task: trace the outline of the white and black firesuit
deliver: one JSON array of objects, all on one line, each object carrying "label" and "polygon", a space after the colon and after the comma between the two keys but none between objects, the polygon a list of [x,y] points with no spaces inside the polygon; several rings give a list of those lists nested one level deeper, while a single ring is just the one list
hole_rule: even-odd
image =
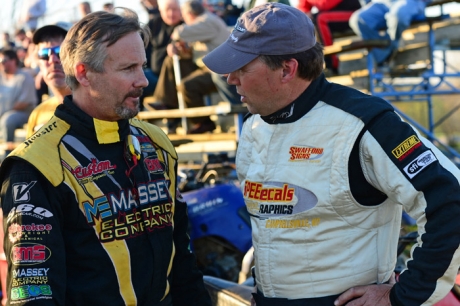
[{"label": "white and black firesuit", "polygon": [[[8,285],[9,305],[22,305],[30,303],[34,305],[175,305],[210,305],[209,297],[203,284],[202,277],[195,264],[195,257],[189,250],[187,207],[176,187],[177,155],[166,135],[157,127],[135,119],[110,122],[94,119],[76,107],[69,96],[57,109],[53,118],[10,155],[1,165],[1,203],[4,213],[5,247],[9,266]],[[133,144],[136,138],[139,142],[137,148]]]},{"label": "white and black firesuit", "polygon": [[251,215],[255,256],[255,273],[258,292],[257,306],[274,305],[332,305],[336,297],[353,286],[384,283],[388,281],[395,267],[402,208],[417,221],[419,237],[406,270],[392,289],[390,297],[393,306],[432,305],[445,296],[452,287],[460,264],[460,170],[428,141],[422,137],[408,124],[402,121],[390,104],[383,100],[340,85],[328,82],[323,75],[317,79],[290,105],[270,116],[253,115],[245,120],[237,154],[237,169],[248,210]]}]

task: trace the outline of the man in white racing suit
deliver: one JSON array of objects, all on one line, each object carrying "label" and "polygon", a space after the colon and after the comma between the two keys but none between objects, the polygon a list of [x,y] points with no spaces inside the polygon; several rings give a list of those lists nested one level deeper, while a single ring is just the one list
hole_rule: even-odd
[{"label": "man in white racing suit", "polygon": [[[228,75],[228,83],[234,85],[251,114],[244,123],[237,154],[237,169],[247,207],[251,215],[255,256],[256,291],[254,297],[257,306],[278,305],[289,306],[296,305],[432,305],[443,298],[452,287],[460,264],[459,252],[460,234],[460,171],[448,158],[396,114],[390,104],[380,98],[369,96],[351,88],[328,82],[322,73],[323,61],[322,47],[315,40],[314,27],[310,19],[297,9],[278,3],[268,3],[246,12],[239,20],[227,41],[206,56],[203,62],[214,72]],[[417,221],[419,236],[405,270],[396,284],[392,276],[396,261],[396,251],[403,208]]]}]

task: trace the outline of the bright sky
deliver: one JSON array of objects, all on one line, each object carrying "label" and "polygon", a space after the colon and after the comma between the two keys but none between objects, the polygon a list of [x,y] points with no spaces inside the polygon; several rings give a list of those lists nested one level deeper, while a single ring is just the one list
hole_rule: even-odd
[{"label": "bright sky", "polygon": [[[47,12],[44,18],[39,20],[39,26],[42,25],[59,21],[66,21],[70,22],[78,20],[81,18],[78,8],[78,4],[84,0],[47,0]],[[9,32],[13,34],[16,28],[20,26],[18,23],[20,13],[22,5],[25,0],[1,0],[0,19],[0,32]],[[130,8],[134,10],[139,14],[142,21],[146,22],[148,17],[145,11],[140,4],[140,0],[90,0],[92,11],[101,10],[104,3],[113,2],[115,6],[122,6]]]}]

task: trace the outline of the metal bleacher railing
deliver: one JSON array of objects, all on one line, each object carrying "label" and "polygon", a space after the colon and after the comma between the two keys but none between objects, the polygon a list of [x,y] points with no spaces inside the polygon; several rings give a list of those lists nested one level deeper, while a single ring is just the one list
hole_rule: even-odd
[{"label": "metal bleacher railing", "polygon": [[[460,165],[460,153],[439,139],[435,134],[435,128],[453,114],[460,107],[454,107],[436,122],[434,118],[433,95],[460,94],[459,78],[456,83],[451,80],[460,77],[460,70],[450,65],[446,55],[446,51],[456,50],[457,35],[449,34],[440,31],[441,27],[448,28],[448,26],[460,24],[460,18],[444,13],[443,6],[448,3],[460,2],[460,0],[434,0],[428,5],[432,7],[439,6],[439,15],[433,17],[421,16],[415,20],[411,26],[413,28],[422,28],[422,40],[417,43],[416,49],[420,50],[417,55],[413,56],[416,51],[410,49],[405,64],[395,66],[384,69],[376,69],[372,56],[366,55],[366,72],[364,73],[367,77],[365,90],[370,94],[383,98],[392,104],[398,114],[406,121],[415,127],[437,146],[458,165]],[[346,45],[325,47],[325,55],[342,53],[360,49],[368,49],[384,46],[387,42],[381,41],[368,41],[356,40]],[[428,123],[422,123],[418,122],[399,109],[394,102],[421,102],[426,102]],[[422,60],[414,63],[417,58]]]},{"label": "metal bleacher railing", "polygon": [[[369,72],[369,91],[372,95],[381,97],[390,102],[398,102],[425,101],[427,106],[428,115],[427,113],[428,122],[425,126],[410,117],[400,110],[393,104],[396,111],[408,122],[414,126],[427,136],[427,138],[438,146],[458,165],[460,165],[460,153],[456,150],[438,139],[435,133],[435,129],[439,124],[456,111],[456,107],[436,122],[434,118],[433,95],[460,94],[460,88],[451,82],[451,78],[460,78],[460,71],[449,65],[446,55],[446,51],[455,48],[448,40],[436,40],[435,23],[449,20],[451,18],[449,14],[444,14],[442,7],[444,4],[458,1],[434,1],[430,3],[431,6],[437,5],[441,7],[440,15],[433,17],[420,16],[413,22],[414,26],[422,23],[428,25],[427,40],[427,60],[426,65],[419,65],[407,66],[402,69],[396,69],[384,72],[373,69],[374,65],[372,56],[367,56],[367,68]],[[435,51],[440,51],[441,56],[435,56]],[[435,70],[435,59],[437,66]]]}]

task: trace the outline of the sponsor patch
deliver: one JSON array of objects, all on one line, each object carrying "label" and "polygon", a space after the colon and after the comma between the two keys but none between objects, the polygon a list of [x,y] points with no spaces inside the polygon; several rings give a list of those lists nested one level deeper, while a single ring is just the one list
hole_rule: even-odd
[{"label": "sponsor patch", "polygon": [[26,240],[42,240],[41,237],[36,237],[44,234],[48,234],[52,229],[52,224],[34,224],[36,223],[20,225],[16,223],[12,223],[8,228],[8,234],[9,240],[13,243],[19,240],[23,241]]},{"label": "sponsor patch", "polygon": [[160,162],[158,158],[154,157],[153,158],[149,157],[147,157],[144,159],[144,163],[145,167],[149,173],[163,173],[163,167]]},{"label": "sponsor patch", "polygon": [[62,161],[63,166],[67,168],[81,183],[86,183],[94,181],[109,174],[113,174],[117,167],[116,165],[112,165],[110,160],[98,161],[95,159],[91,159],[91,162],[86,166],[77,166],[74,170],[66,162]]},{"label": "sponsor patch", "polygon": [[401,161],[413,152],[414,150],[422,145],[421,141],[420,141],[416,135],[412,135],[405,140],[394,149],[392,150],[392,154],[399,160]]},{"label": "sponsor patch", "polygon": [[9,213],[7,217],[7,222],[9,223],[13,218],[21,216],[29,216],[37,218],[41,220],[52,217],[53,215],[50,211],[44,208],[36,206],[32,204],[28,203],[24,204],[21,204],[16,207],[13,207],[11,211]]},{"label": "sponsor patch", "polygon": [[40,264],[48,260],[51,256],[51,252],[49,248],[41,244],[31,243],[20,243],[13,246],[11,252],[11,260],[13,264],[18,265],[33,265]]},{"label": "sponsor patch", "polygon": [[404,169],[405,173],[411,178],[415,177],[418,174],[426,167],[432,163],[437,160],[437,159],[434,154],[430,151],[426,151],[417,157],[407,165]]},{"label": "sponsor patch", "polygon": [[22,202],[26,202],[30,201],[30,192],[31,188],[35,185],[37,181],[31,181],[33,182],[25,183],[17,183],[13,184],[12,189],[13,187],[13,193],[14,201],[15,203]]},{"label": "sponsor patch", "polygon": [[318,201],[316,196],[310,191],[295,185],[278,182],[266,182],[262,183],[258,182],[246,181],[244,183],[243,195],[248,210],[250,214],[264,217],[283,216],[297,214],[311,209],[316,206]]},{"label": "sponsor patch", "polygon": [[16,287],[11,289],[10,295],[9,295],[11,300],[15,301],[20,300],[26,300],[22,302],[31,300],[35,300],[39,298],[37,297],[43,296],[47,296],[49,299],[52,294],[52,293],[51,289],[49,285],[26,285],[24,286]]},{"label": "sponsor patch", "polygon": [[28,277],[37,276],[48,276],[48,274],[49,268],[29,268],[25,269],[17,269],[13,270],[13,277],[16,278]]},{"label": "sponsor patch", "polygon": [[319,148],[304,146],[293,146],[289,148],[289,152],[290,156],[289,161],[303,161],[307,160],[313,162],[319,162],[319,159],[322,157],[324,150],[323,148]]},{"label": "sponsor patch", "polygon": [[314,218],[310,220],[308,219],[287,220],[277,219],[268,219],[266,222],[265,227],[268,228],[310,228],[318,226],[320,223],[320,218]]}]

